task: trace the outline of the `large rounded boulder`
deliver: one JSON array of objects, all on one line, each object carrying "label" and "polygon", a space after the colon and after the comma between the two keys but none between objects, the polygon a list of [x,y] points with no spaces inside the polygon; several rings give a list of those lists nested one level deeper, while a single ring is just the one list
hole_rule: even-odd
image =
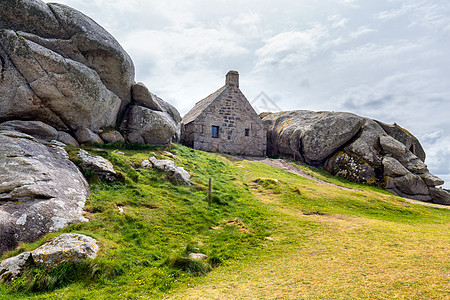
[{"label": "large rounded boulder", "polygon": [[277,113],[268,115],[263,119],[268,131],[268,154],[278,154],[291,156],[295,155],[310,164],[315,165],[320,164],[353,137],[360,130],[363,120],[363,118],[350,113],[315,112],[302,110],[298,111]]},{"label": "large rounded boulder", "polygon": [[123,112],[131,101],[131,88],[134,81],[134,66],[132,60],[115,39],[105,30],[91,19],[80,12],[61,4],[46,4],[38,0],[5,0],[0,2],[0,59],[1,63],[0,74],[0,105],[2,109],[0,113],[0,121],[6,121],[15,119],[40,120],[61,130],[75,131],[81,128],[88,128],[97,132],[101,127],[115,126],[118,115]]},{"label": "large rounded boulder", "polygon": [[147,87],[142,83],[137,83],[133,85],[132,101],[133,105],[130,105],[125,114],[119,129],[124,132],[128,141],[132,143],[149,144],[166,144],[172,141],[176,141],[179,139],[181,130],[181,122],[182,118],[176,108],[149,91]]},{"label": "large rounded boulder", "polygon": [[48,145],[41,144],[32,136],[15,131],[0,130],[0,241],[0,255],[5,251],[13,249],[20,242],[33,242],[47,233],[59,230],[70,224],[87,221],[83,214],[83,208],[89,192],[88,184],[76,166],[68,159],[68,155],[63,146],[57,142],[53,142]]},{"label": "large rounded boulder", "polygon": [[263,121],[268,131],[268,154],[289,156],[315,166],[320,166],[333,175],[338,175],[354,182],[383,187],[400,196],[423,201],[431,201],[442,204],[448,204],[450,193],[443,189],[435,188],[444,183],[441,179],[431,174],[424,162],[425,158],[425,153],[417,138],[407,131],[396,124],[391,125],[367,118],[348,113],[330,112],[315,112],[302,110],[270,114],[263,117]]},{"label": "large rounded boulder", "polygon": [[[78,141],[69,140],[72,145],[87,143],[104,143],[99,136],[105,136],[105,142],[121,141],[123,137],[118,132],[111,139],[111,134],[104,134],[106,130],[121,126],[131,142],[166,144],[179,136],[181,117],[174,107],[148,91],[144,84],[134,82],[135,69],[131,58],[111,35],[93,20],[77,10],[61,4],[52,3],[46,4],[39,0],[5,0],[0,2],[0,100],[0,122],[13,120],[40,121],[54,127],[61,132],[61,139],[68,140],[69,135],[77,137]],[[78,139],[80,132],[91,132],[95,139]],[[143,128],[136,129],[136,124],[146,120],[153,123],[143,123]],[[137,108],[145,113],[136,114]]]}]

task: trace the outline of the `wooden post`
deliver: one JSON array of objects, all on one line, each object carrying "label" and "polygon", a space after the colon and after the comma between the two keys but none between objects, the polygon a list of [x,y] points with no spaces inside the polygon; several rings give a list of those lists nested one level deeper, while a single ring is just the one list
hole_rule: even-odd
[{"label": "wooden post", "polygon": [[212,178],[209,178],[209,182],[208,195],[208,201],[210,202],[212,198]]}]

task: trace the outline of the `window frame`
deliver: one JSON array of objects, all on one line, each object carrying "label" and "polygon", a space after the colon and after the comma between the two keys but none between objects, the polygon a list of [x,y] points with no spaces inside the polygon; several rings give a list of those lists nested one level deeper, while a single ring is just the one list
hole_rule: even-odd
[{"label": "window frame", "polygon": [[244,134],[246,137],[250,136],[250,130],[251,129],[247,128],[245,129],[244,130]]},{"label": "window frame", "polygon": [[219,133],[220,127],[218,126],[212,125],[211,130],[211,134],[212,138],[219,138]]}]

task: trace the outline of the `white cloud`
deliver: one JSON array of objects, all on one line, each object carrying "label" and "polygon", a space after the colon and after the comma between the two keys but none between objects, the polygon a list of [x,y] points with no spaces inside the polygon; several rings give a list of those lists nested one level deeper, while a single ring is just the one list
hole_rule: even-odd
[{"label": "white cloud", "polygon": [[422,135],[421,139],[424,143],[431,144],[435,143],[438,140],[442,138],[444,132],[442,131],[444,130],[435,130],[437,131],[430,132],[423,135]]},{"label": "white cloud", "polygon": [[427,157],[426,162],[429,169],[433,172],[437,174],[450,174],[450,139],[448,136],[444,136],[431,143],[433,144],[424,143],[424,148],[425,146]]},{"label": "white cloud", "polygon": [[232,21],[239,29],[244,31],[244,35],[254,37],[252,38],[262,37],[263,33],[263,29],[261,25],[263,21],[263,19],[262,15],[254,12],[247,12],[239,14],[237,18],[232,18]]},{"label": "white cloud", "polygon": [[414,3],[413,5],[403,5],[402,7],[388,10],[378,13],[373,17],[376,19],[380,20],[385,21],[397,18],[405,15],[415,7]]},{"label": "white cloud", "polygon": [[[145,82],[151,90],[176,105],[181,112],[186,112],[190,106],[222,85],[222,78],[226,71],[218,64],[211,66],[211,61],[223,60],[227,61],[246,54],[248,50],[238,44],[242,39],[236,33],[229,31],[225,28],[210,29],[199,27],[194,28],[168,29],[166,31],[150,30],[130,33],[124,41],[125,49],[140,63],[136,65],[136,76],[137,80]],[[214,81],[221,83],[214,87]],[[208,91],[202,87],[209,87]]]},{"label": "white cloud", "polygon": [[[340,94],[334,98],[334,101],[340,105],[341,110],[346,110],[383,121],[392,123],[396,122],[417,135],[424,138],[424,141],[430,142],[432,137],[431,132],[436,136],[443,126],[450,126],[450,120],[446,117],[447,113],[450,109],[450,93],[446,92],[439,92],[438,86],[445,82],[433,83],[433,72],[421,71],[396,73],[381,80],[367,84],[357,85],[346,89]],[[434,118],[429,118],[430,114]]]},{"label": "white cloud", "polygon": [[377,63],[384,63],[385,60],[393,59],[398,61],[399,58],[404,58],[409,59],[404,55],[411,53],[420,49],[422,45],[406,40],[401,40],[387,45],[383,44],[367,43],[355,48],[347,50],[341,51],[336,51],[334,54],[334,60],[340,64],[355,63],[361,64],[366,63],[369,61],[377,61]]},{"label": "white cloud", "polygon": [[356,31],[351,32],[350,35],[351,38],[354,39],[358,38],[364,35],[368,34],[372,32],[374,32],[377,30],[372,29],[367,26],[360,26],[360,27],[356,29]]},{"label": "white cloud", "polygon": [[192,28],[186,28],[179,30],[168,30],[164,31],[154,30],[149,30],[130,33],[127,37],[126,43],[133,52],[147,53],[151,53],[159,55],[159,59],[166,59],[179,64],[180,60],[189,58],[201,60],[205,56],[214,56],[218,58],[224,58],[235,55],[246,53],[248,51],[239,45],[240,37],[233,33],[227,30],[197,27]]},{"label": "white cloud", "polygon": [[344,28],[347,23],[350,19],[349,18],[345,18],[338,14],[329,17],[328,20],[331,21],[331,28],[336,29],[340,28]]},{"label": "white cloud", "polygon": [[360,1],[358,0],[340,0],[339,2],[342,4],[352,7],[358,7],[358,4],[356,4]]},{"label": "white cloud", "polygon": [[255,53],[258,59],[256,66],[257,69],[274,68],[286,66],[290,66],[292,64],[304,63],[316,52],[321,50],[319,47],[319,41],[329,35],[327,31],[322,25],[315,25],[314,27],[306,31],[292,31],[279,33],[272,37],[265,40],[265,45],[256,51]]},{"label": "white cloud", "polygon": [[440,31],[450,31],[450,5],[448,1],[444,0],[433,0],[435,1],[423,0],[412,2],[403,0],[401,7],[383,11],[374,15],[375,20],[388,21],[403,17],[407,19],[410,27],[422,27],[436,29]]},{"label": "white cloud", "polygon": [[411,27],[419,26],[434,29],[442,32],[446,32],[450,31],[450,3],[447,1],[422,1],[421,4],[416,7],[410,24]]}]

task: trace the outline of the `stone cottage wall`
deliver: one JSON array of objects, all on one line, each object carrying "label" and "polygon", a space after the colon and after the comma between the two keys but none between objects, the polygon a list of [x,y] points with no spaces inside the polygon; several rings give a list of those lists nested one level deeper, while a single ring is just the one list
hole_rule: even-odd
[{"label": "stone cottage wall", "polygon": [[[229,84],[224,92],[193,122],[187,125],[184,130],[185,144],[188,145],[191,143],[193,148],[200,150],[234,154],[266,156],[266,132],[258,115],[255,113],[245,97],[236,85]],[[219,138],[212,137],[212,126],[219,126]],[[244,135],[247,128],[248,130],[248,136]]]},{"label": "stone cottage wall", "polygon": [[195,126],[194,122],[193,122],[186,125],[182,125],[181,128],[181,143],[186,146],[194,148],[195,130]]}]

